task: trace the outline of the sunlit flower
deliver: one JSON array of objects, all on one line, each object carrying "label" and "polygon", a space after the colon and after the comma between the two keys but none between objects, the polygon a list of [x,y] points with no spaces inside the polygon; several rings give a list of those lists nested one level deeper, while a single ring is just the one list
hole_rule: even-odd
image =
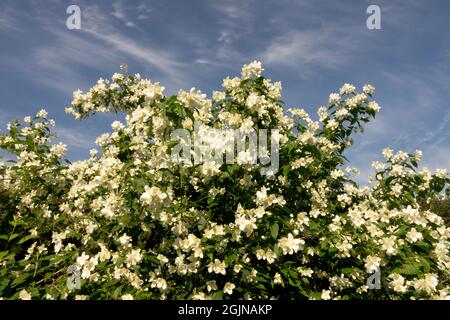
[{"label": "sunlit flower", "polygon": [[231,295],[233,292],[234,287],[235,289],[235,285],[233,283],[227,282],[224,287],[223,292],[224,290],[224,293]]},{"label": "sunlit flower", "polygon": [[24,289],[22,289],[19,294],[19,299],[22,300],[31,300],[31,294]]},{"label": "sunlit flower", "polygon": [[284,237],[279,240],[278,244],[282,250],[284,254],[292,254],[300,250],[303,244],[305,243],[304,240],[295,238],[293,236],[290,232],[287,237]]}]

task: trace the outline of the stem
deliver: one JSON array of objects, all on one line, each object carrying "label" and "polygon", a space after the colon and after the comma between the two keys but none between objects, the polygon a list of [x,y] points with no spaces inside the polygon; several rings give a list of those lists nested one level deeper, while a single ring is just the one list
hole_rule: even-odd
[{"label": "stem", "polygon": [[15,230],[17,224],[14,222],[14,226],[9,236],[7,243],[5,247],[5,252],[10,242],[12,236]]},{"label": "stem", "polygon": [[39,254],[36,256],[35,267],[33,278],[35,278],[37,273],[38,262]]}]

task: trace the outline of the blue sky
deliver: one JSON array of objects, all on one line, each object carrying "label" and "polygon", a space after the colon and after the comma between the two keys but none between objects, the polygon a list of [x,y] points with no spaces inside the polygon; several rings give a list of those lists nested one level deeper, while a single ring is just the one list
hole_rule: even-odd
[{"label": "blue sky", "polygon": [[[381,149],[386,146],[412,152],[420,148],[424,153],[423,166],[450,169],[450,2],[445,0],[417,1],[362,1],[358,0],[286,1],[281,0],[221,1],[22,1],[2,0],[0,8],[0,126],[4,131],[7,121],[35,113],[44,106],[56,121],[62,140],[69,145],[69,157],[74,160],[85,158],[97,135],[110,130],[109,124],[117,115],[103,115],[80,123],[63,112],[70,101],[72,92],[78,88],[87,89],[100,77],[109,78],[124,63],[129,66],[129,71],[162,83],[170,94],[195,87],[207,93],[219,88],[224,77],[237,75],[242,64],[258,59],[264,63],[266,77],[282,82],[285,107],[302,107],[314,114],[319,106],[327,103],[328,94],[337,90],[346,81],[359,86],[370,83],[376,87],[376,99],[383,108],[377,118],[368,125],[363,135],[357,136],[355,144],[348,154],[351,164],[360,168],[364,178],[370,171],[370,161],[381,159]],[[81,9],[81,30],[67,30],[66,25],[66,7],[76,3]],[[381,7],[381,30],[369,30],[366,26],[367,8],[371,3]]]}]

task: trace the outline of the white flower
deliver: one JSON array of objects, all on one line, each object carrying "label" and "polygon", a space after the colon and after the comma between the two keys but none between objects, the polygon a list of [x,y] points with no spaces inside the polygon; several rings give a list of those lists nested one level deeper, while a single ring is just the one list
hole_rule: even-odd
[{"label": "white flower", "polygon": [[371,110],[373,110],[375,112],[380,112],[378,111],[382,108],[378,105],[378,103],[374,101],[370,101],[372,102],[369,102],[367,107]]},{"label": "white flower", "polygon": [[143,194],[141,195],[140,200],[145,204],[153,208],[159,207],[168,197],[167,193],[163,192],[160,188],[154,186],[150,187],[149,186],[145,186],[145,190]]},{"label": "white flower", "polygon": [[97,254],[100,261],[102,262],[107,260],[110,259],[111,255],[110,251],[103,245],[101,244],[100,243],[101,251]]},{"label": "white flower", "polygon": [[439,282],[437,276],[433,274],[425,274],[425,277],[416,281],[412,282],[415,289],[419,291],[423,291],[429,293],[436,291],[436,286],[437,286]]},{"label": "white flower", "polygon": [[82,267],[86,262],[87,261],[88,261],[90,257],[91,256],[87,255],[84,251],[81,256],[79,256],[76,260],[78,264]]},{"label": "white flower", "polygon": [[328,113],[327,108],[326,108],[322,106],[318,109],[317,113],[319,117],[320,121],[324,121],[328,116]]},{"label": "white flower", "polygon": [[219,173],[221,164],[213,161],[207,161],[209,162],[205,162],[201,167],[201,171],[204,176],[209,177]]},{"label": "white flower", "polygon": [[161,278],[155,278],[152,283],[152,287],[155,288],[155,287],[159,289],[164,290],[167,288],[167,283],[165,279]]},{"label": "white flower", "polygon": [[347,83],[343,85],[340,89],[340,93],[341,95],[346,94],[354,93],[356,89],[356,87],[350,84]]},{"label": "white flower", "polygon": [[231,295],[233,292],[233,288],[234,290],[235,286],[233,283],[227,282],[226,283],[223,290],[224,292],[225,293]]},{"label": "white flower", "polygon": [[215,259],[213,263],[212,261],[208,266],[208,272],[211,273],[221,274],[225,275],[226,273],[226,266],[225,262],[221,262],[219,259]]},{"label": "white flower", "polygon": [[308,278],[312,276],[314,272],[312,269],[303,267],[298,267],[297,269],[300,274],[305,277],[309,277]]},{"label": "white flower", "polygon": [[322,290],[321,297],[322,300],[330,300],[331,298],[331,291],[329,290]]},{"label": "white flower", "polygon": [[282,279],[280,274],[277,272],[274,277],[274,283],[276,284],[280,284],[282,283]]},{"label": "white flower", "polygon": [[67,145],[66,145],[62,143],[57,143],[59,144],[54,145],[50,148],[50,152],[55,155],[59,157],[60,157],[66,154],[67,150]]},{"label": "white flower", "polygon": [[82,278],[85,279],[89,278],[91,275],[91,273],[95,268],[98,263],[98,258],[99,257],[95,256],[84,262],[84,264],[81,275]]},{"label": "white flower", "polygon": [[249,236],[252,234],[253,230],[257,229],[256,220],[255,218],[248,219],[243,215],[241,215],[236,218],[235,223],[238,227],[240,231],[242,231],[246,232],[246,235]]},{"label": "white flower", "polygon": [[415,156],[416,161],[420,161],[423,155],[422,151],[420,150],[416,150],[415,153],[414,158]]},{"label": "white flower", "polygon": [[197,292],[199,293],[194,293],[192,296],[192,300],[205,300],[206,298],[206,294],[203,292]]},{"label": "white flower", "polygon": [[414,243],[422,239],[423,238],[422,233],[418,232],[415,228],[413,228],[406,234],[406,238],[408,242],[413,243]]},{"label": "white flower", "polygon": [[213,91],[213,92],[212,96],[214,101],[218,102],[224,100],[226,96],[227,95],[223,92],[219,91]]},{"label": "white flower", "polygon": [[31,298],[32,298],[30,293],[29,293],[24,289],[22,289],[19,294],[19,299],[22,300],[31,300]]},{"label": "white flower", "polygon": [[336,169],[331,172],[331,177],[336,180],[337,179],[338,179],[344,176],[344,172],[342,170]]},{"label": "white flower", "polygon": [[382,244],[381,249],[385,251],[389,255],[393,255],[397,253],[397,249],[396,238],[395,236],[392,236],[384,238],[381,241]]},{"label": "white flower", "polygon": [[340,95],[336,93],[333,93],[329,95],[329,103],[332,104],[336,104],[340,102],[341,101],[341,97]]},{"label": "white flower", "polygon": [[404,286],[405,280],[401,275],[397,274],[393,273],[395,274],[388,275],[390,276],[387,278],[391,279],[389,285],[394,291],[402,293],[406,292],[407,289],[405,285]]},{"label": "white flower", "polygon": [[338,128],[339,124],[335,119],[331,119],[326,125],[326,128],[331,129],[329,130],[334,130]]},{"label": "white flower", "polygon": [[393,153],[392,149],[388,148],[384,148],[382,154],[383,152],[383,156],[388,160],[392,157],[393,157]]},{"label": "white flower", "polygon": [[371,86],[373,85],[368,84],[364,86],[363,87],[363,92],[367,94],[372,95],[374,93],[375,89],[375,87]]},{"label": "white flower", "polygon": [[340,108],[340,109],[336,111],[335,116],[335,117],[339,119],[345,117],[347,114],[348,116],[349,110],[346,108]]},{"label": "white flower", "polygon": [[119,243],[123,246],[130,246],[131,237],[129,236],[125,233],[120,237],[119,238]]},{"label": "white flower", "polygon": [[210,280],[212,281],[207,281],[207,290],[208,292],[217,290],[217,288],[218,288],[215,280]]},{"label": "white flower", "polygon": [[371,165],[375,170],[384,170],[385,168],[385,164],[382,163],[378,161],[373,161]]},{"label": "white flower", "polygon": [[340,255],[346,257],[350,257],[350,253],[349,252],[353,247],[353,246],[351,243],[350,244],[346,238],[344,241],[336,243],[336,247],[340,253]]},{"label": "white flower", "polygon": [[118,73],[114,73],[112,77],[112,80],[117,82],[118,81],[122,80],[124,77],[123,75]]},{"label": "white flower", "polygon": [[41,109],[36,115],[37,117],[42,118],[47,118],[48,114],[48,113],[45,109]]},{"label": "white flower", "polygon": [[256,192],[257,202],[258,203],[263,203],[267,198],[267,190],[264,186],[260,189],[261,190]]},{"label": "white flower", "polygon": [[239,273],[241,270],[242,269],[242,265],[240,264],[236,264],[235,266],[234,264],[233,270],[235,273]]},{"label": "white flower", "polygon": [[185,129],[191,129],[193,125],[193,120],[192,122],[191,118],[188,117],[186,118],[182,121],[182,127]]},{"label": "white flower", "polygon": [[169,262],[168,258],[165,256],[161,254],[159,254],[158,253],[157,258],[160,262],[163,265]]},{"label": "white flower", "polygon": [[142,255],[140,253],[141,250],[139,249],[134,249],[129,253],[127,254],[126,259],[126,263],[130,266],[134,266],[139,263],[142,259]]},{"label": "white flower", "polygon": [[447,178],[447,170],[445,169],[436,169],[436,176],[440,178],[444,178],[443,179]]},{"label": "white flower", "polygon": [[134,300],[133,296],[130,294],[125,294],[121,296],[121,299],[124,300]]},{"label": "white flower", "polygon": [[304,240],[294,238],[292,234],[290,232],[287,237],[284,237],[279,240],[278,244],[279,246],[282,250],[284,254],[292,254],[300,250],[301,246],[305,243]]},{"label": "white flower", "polygon": [[114,121],[111,125],[111,126],[114,131],[118,131],[124,128],[124,125],[119,121]]},{"label": "white flower", "polygon": [[366,257],[365,262],[365,267],[367,272],[371,272],[379,269],[381,260],[381,258],[374,256],[369,255],[369,256]]},{"label": "white flower", "polygon": [[256,252],[257,259],[260,260],[262,259],[267,261],[269,264],[273,263],[276,259],[276,254],[270,249],[269,248],[266,252],[262,249],[258,249]]},{"label": "white flower", "polygon": [[255,60],[255,61],[252,62],[243,66],[242,71],[242,78],[245,79],[255,77],[259,77],[264,69],[263,70],[261,62]]},{"label": "white flower", "polygon": [[108,141],[110,137],[108,133],[105,133],[101,135],[95,140],[96,144],[100,146],[104,146]]}]

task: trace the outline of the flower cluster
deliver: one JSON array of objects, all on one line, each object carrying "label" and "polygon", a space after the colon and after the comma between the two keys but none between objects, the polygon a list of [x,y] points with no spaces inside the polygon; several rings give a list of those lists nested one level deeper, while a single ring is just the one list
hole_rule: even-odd
[{"label": "flower cluster", "polygon": [[[384,149],[385,162],[373,162],[375,173],[368,186],[360,187],[350,179],[355,169],[345,167],[344,151],[351,146],[353,133],[374,117],[381,107],[373,100],[374,87],[366,84],[360,94],[352,84],[346,84],[329,96],[328,105],[320,107],[316,121],[303,109],[290,109],[286,113],[281,102],[281,84],[264,78],[261,63],[256,61],[242,67],[242,77],[226,78],[223,83],[224,91],[215,91],[211,99],[198,90],[182,91],[171,97],[163,96],[164,87],[135,75],[114,74],[111,81],[101,80],[86,93],[76,91],[67,112],[80,120],[99,112],[125,112],[125,122],[113,121],[112,131],[97,138],[101,152],[92,151],[90,158],[72,163],[65,159],[66,145],[52,143],[51,127],[54,123],[43,109],[34,117],[11,123],[6,134],[0,135],[0,148],[16,156],[12,163],[0,165],[0,297],[10,299],[260,299],[278,298],[301,299],[375,299],[448,298],[450,294],[450,230],[439,216],[419,205],[447,193],[450,180],[445,170],[432,171],[417,166],[422,154],[418,151],[413,154]],[[279,171],[270,175],[261,174],[262,163],[174,163],[171,158],[173,131],[182,127],[193,134],[196,121],[211,128],[248,130],[279,129]],[[372,291],[367,284],[367,277],[381,269],[381,289]],[[68,286],[67,269],[71,266],[79,271],[80,286]]]}]

